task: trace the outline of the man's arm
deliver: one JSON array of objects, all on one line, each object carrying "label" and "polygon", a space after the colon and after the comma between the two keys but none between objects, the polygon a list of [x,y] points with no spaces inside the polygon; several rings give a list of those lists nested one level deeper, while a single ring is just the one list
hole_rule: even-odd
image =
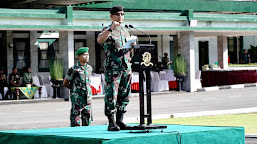
[{"label": "man's arm", "polygon": [[18,87],[20,86],[20,81],[19,79],[18,84],[15,85]]},{"label": "man's arm", "polygon": [[[19,85],[20,84],[15,84],[11,79],[10,81],[14,86],[18,87]],[[20,81],[19,80],[19,82],[20,82]]]},{"label": "man's arm", "polygon": [[10,83],[14,85],[16,84],[11,80],[10,79]]},{"label": "man's arm", "polygon": [[13,84],[14,85],[16,84],[11,80],[12,76],[10,74],[9,77],[9,83]]},{"label": "man's arm", "polygon": [[105,30],[101,33],[100,33],[97,39],[97,42],[100,44],[104,43],[107,39],[108,38],[110,33],[112,32],[108,31],[108,28],[104,29]]},{"label": "man's arm", "polygon": [[112,26],[111,24],[110,28],[105,28],[102,33],[100,33],[97,39],[97,42],[100,44],[104,43],[107,39],[108,38],[110,33],[112,32],[108,31],[108,29],[113,30],[115,30],[118,25],[119,27],[120,23],[119,22],[113,21]]},{"label": "man's arm", "polygon": [[63,82],[63,86],[64,86],[69,89],[70,89],[70,83],[69,85],[70,81],[65,78]]}]

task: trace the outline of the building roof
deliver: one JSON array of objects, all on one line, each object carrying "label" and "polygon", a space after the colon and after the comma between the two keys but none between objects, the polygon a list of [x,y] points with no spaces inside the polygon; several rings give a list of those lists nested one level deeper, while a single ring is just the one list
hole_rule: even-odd
[{"label": "building roof", "polygon": [[[159,7],[153,6],[158,4],[152,0],[111,0],[114,2],[100,1],[87,1],[77,0],[72,2],[74,5],[70,6],[62,6],[58,8],[45,9],[16,9],[12,8],[4,9],[0,9],[0,30],[67,30],[78,31],[82,30],[91,31],[101,31],[103,27],[111,23],[110,15],[108,10],[114,5],[121,4],[125,5],[125,19],[124,24],[131,24],[149,34],[155,34],[159,33],[172,35],[177,33],[179,31],[194,31],[196,36],[232,36],[253,35],[257,35],[257,18],[256,14],[257,10],[256,2],[245,2],[238,3],[234,1],[221,1],[224,6],[219,9],[220,4],[217,6],[213,6],[212,10],[224,9],[229,10],[231,7],[239,4],[248,6],[244,8],[246,12],[239,12],[243,10],[243,6],[238,6],[238,12],[212,11],[200,11],[210,8],[212,3],[207,4],[207,3],[200,5],[198,1],[210,1],[219,2],[215,0],[185,0],[177,1],[176,5],[174,5],[174,0],[159,0]],[[52,4],[56,7],[59,5],[58,2],[64,5],[72,3],[70,1],[60,0],[45,0],[45,3],[41,2],[44,0],[35,0],[34,4],[38,2],[41,6],[47,2],[47,4]],[[24,3],[33,3],[32,0],[23,0]],[[164,5],[164,1],[171,6],[168,7]],[[189,3],[182,5],[181,1]],[[77,10],[73,7],[82,8]],[[188,1],[195,1],[195,3],[191,3]],[[181,9],[179,11],[173,9]],[[195,26],[191,24],[195,22]],[[140,6],[135,6],[136,3]],[[194,9],[187,9],[189,8],[196,8]],[[81,4],[75,4],[76,2]]]},{"label": "building roof", "polygon": [[66,6],[70,5],[74,7],[97,9],[103,9],[105,10],[110,8],[115,5],[123,5],[127,11],[165,11],[163,12],[170,11],[182,11],[192,9],[196,12],[210,12],[214,13],[239,14],[244,14],[257,15],[257,0],[8,0],[0,5],[0,8],[39,8],[44,9],[53,7]]},{"label": "building roof", "polygon": [[172,11],[180,11],[192,9],[197,12],[219,12],[232,13],[250,13],[252,14],[257,12],[257,4],[256,0],[134,0],[134,2],[128,1],[114,1],[111,3],[92,4],[84,5],[77,5],[77,7],[94,8],[102,9],[111,7],[114,5],[123,5],[126,10],[129,11],[165,11],[163,12]]},{"label": "building roof", "polygon": [[98,3],[103,3],[117,1],[115,0],[8,0],[4,2],[6,3],[2,3],[0,7],[3,8],[43,8],[43,9],[52,7],[65,6],[79,4],[81,5],[91,3],[97,4]]}]

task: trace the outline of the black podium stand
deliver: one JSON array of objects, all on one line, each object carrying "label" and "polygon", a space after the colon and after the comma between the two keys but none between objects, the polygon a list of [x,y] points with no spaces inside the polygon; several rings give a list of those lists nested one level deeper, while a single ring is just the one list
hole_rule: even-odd
[{"label": "black podium stand", "polygon": [[[154,65],[153,59],[154,53],[154,45],[148,44],[139,44],[134,46],[134,49],[139,49],[139,91],[140,111],[140,125],[126,128],[126,130],[145,130],[148,132],[149,129],[163,129],[167,128],[167,126],[161,125],[153,125],[152,122],[152,117],[151,98],[151,84],[150,71],[151,69]],[[145,73],[146,88],[147,96],[147,112],[145,115],[145,104],[144,89],[143,85],[144,75],[144,71]],[[145,124],[145,118],[147,118],[147,124]]]}]

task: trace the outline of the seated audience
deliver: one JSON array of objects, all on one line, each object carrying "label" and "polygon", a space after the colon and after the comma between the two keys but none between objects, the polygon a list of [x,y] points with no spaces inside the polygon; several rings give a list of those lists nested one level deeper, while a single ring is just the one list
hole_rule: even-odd
[{"label": "seated audience", "polygon": [[15,67],[12,68],[12,73],[9,74],[9,85],[8,89],[7,96],[10,95],[11,95],[12,98],[10,99],[15,99],[13,100],[17,99],[17,96],[15,92],[14,94],[11,90],[11,87],[20,87],[20,77],[17,72],[17,68]]},{"label": "seated audience", "polygon": [[33,81],[32,77],[31,68],[26,66],[23,68],[23,77],[22,86],[25,87],[28,85],[26,84],[31,84],[32,87],[33,85]]}]

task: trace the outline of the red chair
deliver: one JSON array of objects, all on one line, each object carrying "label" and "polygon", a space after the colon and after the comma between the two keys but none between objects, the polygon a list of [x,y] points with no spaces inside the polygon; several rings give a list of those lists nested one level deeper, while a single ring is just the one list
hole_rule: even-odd
[{"label": "red chair", "polygon": [[132,84],[131,85],[131,90],[139,91],[139,83],[134,83]]},{"label": "red chair", "polygon": [[92,86],[91,85],[92,95],[96,95],[97,93],[101,93],[101,89],[99,85],[99,90],[97,90]]}]

